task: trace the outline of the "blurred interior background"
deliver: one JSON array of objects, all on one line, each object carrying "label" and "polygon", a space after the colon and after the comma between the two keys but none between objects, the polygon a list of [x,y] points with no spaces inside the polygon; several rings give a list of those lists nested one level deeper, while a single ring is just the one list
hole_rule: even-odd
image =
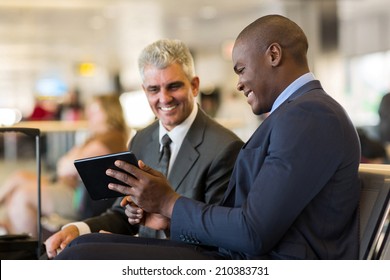
[{"label": "blurred interior background", "polygon": [[[244,96],[236,90],[237,78],[232,69],[231,52],[235,38],[242,29],[257,18],[267,14],[283,14],[296,22],[304,29],[309,41],[309,61],[312,72],[321,82],[325,90],[343,105],[361,134],[365,160],[376,163],[388,161],[390,150],[388,142],[385,153],[383,143],[370,145],[372,139],[378,139],[379,105],[383,96],[390,91],[390,6],[387,0],[179,0],[0,0],[0,122],[9,108],[20,110],[22,121],[19,126],[40,128],[42,133],[41,154],[43,165],[43,173],[54,174],[57,160],[74,145],[82,143],[88,135],[86,123],[82,111],[91,96],[110,93],[119,95],[129,126],[135,130],[141,128],[155,119],[141,89],[136,57],[144,46],[158,39],[165,38],[181,39],[190,47],[195,59],[196,70],[201,82],[201,93],[198,101],[203,109],[246,141],[262,120],[262,116],[254,116]],[[15,170],[23,168],[35,171],[35,141],[17,133],[2,133],[0,137],[0,187],[6,177]],[[0,218],[5,215],[4,207],[0,207]]]},{"label": "blurred interior background", "polygon": [[[245,141],[262,120],[253,115],[243,96],[235,91],[237,79],[232,69],[230,54],[235,37],[245,26],[260,16],[272,13],[282,14],[296,21],[305,31],[309,40],[309,58],[311,69],[322,83],[325,90],[344,106],[356,126],[365,127],[375,138],[375,128],[378,123],[378,106],[382,96],[390,90],[390,6],[386,0],[227,0],[57,0],[0,0],[0,108],[18,108],[26,119],[32,114],[37,102],[46,102],[46,108],[64,103],[71,93],[81,105],[92,95],[110,92],[121,94],[130,127],[141,128],[153,119],[140,87],[137,65],[137,57],[141,49],[154,40],[167,37],[180,39],[189,45],[194,55],[197,73],[201,80],[201,94],[199,102],[206,111],[237,132]],[[61,151],[75,142],[73,134],[62,147]],[[63,115],[56,118],[72,120],[75,116]],[[56,145],[64,140],[54,140]],[[13,142],[6,139],[2,142]]]}]

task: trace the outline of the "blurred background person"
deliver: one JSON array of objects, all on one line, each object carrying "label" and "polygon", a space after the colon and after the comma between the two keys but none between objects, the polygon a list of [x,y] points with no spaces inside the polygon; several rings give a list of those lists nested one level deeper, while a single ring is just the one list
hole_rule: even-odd
[{"label": "blurred background person", "polygon": [[58,118],[62,120],[66,120],[71,121],[80,120],[84,118],[83,114],[84,112],[83,105],[80,99],[80,93],[78,89],[74,89],[74,90],[69,91],[64,97],[63,101],[59,104],[58,114]]},{"label": "blurred background person", "polygon": [[385,146],[382,142],[376,139],[370,137],[363,129],[359,128],[357,129],[358,133],[361,147],[361,163],[366,163],[381,164],[388,163],[388,158]]},{"label": "blurred background person", "polygon": [[[47,176],[42,176],[42,216],[48,216],[55,214],[67,220],[75,220],[85,217],[85,213],[89,211],[91,215],[97,215],[96,211],[84,208],[90,199],[85,191],[73,162],[76,159],[97,156],[117,152],[126,151],[129,138],[129,129],[125,121],[121,104],[117,95],[100,95],[94,97],[87,107],[85,112],[88,123],[89,135],[85,142],[81,145],[74,147],[59,159],[57,163],[56,177],[53,181]],[[28,233],[35,237],[37,233],[37,195],[36,174],[29,171],[20,170],[12,174],[4,183],[0,190],[0,200],[1,206],[6,208],[6,215],[1,223],[8,233]],[[103,212],[107,208],[112,205],[113,200],[96,201],[94,207],[100,208],[99,212]],[[92,207],[90,201],[88,205]]]},{"label": "blurred background person", "polygon": [[35,99],[35,104],[33,110],[29,116],[28,115],[27,120],[31,121],[48,120],[57,120],[58,118],[59,107],[57,101],[54,99],[46,97],[37,96]]},{"label": "blurred background person", "polygon": [[379,136],[381,141],[385,144],[390,143],[390,93],[386,93],[382,98],[380,102],[378,111],[379,117]]}]

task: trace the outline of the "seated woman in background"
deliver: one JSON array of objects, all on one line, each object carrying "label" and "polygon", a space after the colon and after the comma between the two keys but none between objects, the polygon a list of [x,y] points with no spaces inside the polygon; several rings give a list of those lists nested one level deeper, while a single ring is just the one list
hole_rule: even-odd
[{"label": "seated woman in background", "polygon": [[[86,117],[88,121],[89,136],[84,144],[74,147],[57,161],[56,181],[51,181],[48,177],[42,176],[41,181],[42,193],[42,201],[41,210],[43,216],[48,216],[54,213],[68,220],[79,220],[79,206],[77,202],[77,189],[80,184],[79,177],[73,163],[75,159],[90,157],[119,152],[127,150],[127,144],[129,140],[129,130],[124,118],[123,112],[118,95],[100,95],[95,97],[86,109]],[[33,236],[37,236],[37,187],[36,183],[37,179],[36,174],[29,171],[17,171],[8,178],[0,189],[0,202],[6,209],[7,216],[4,221],[0,222],[6,229],[8,233],[29,233]]]}]

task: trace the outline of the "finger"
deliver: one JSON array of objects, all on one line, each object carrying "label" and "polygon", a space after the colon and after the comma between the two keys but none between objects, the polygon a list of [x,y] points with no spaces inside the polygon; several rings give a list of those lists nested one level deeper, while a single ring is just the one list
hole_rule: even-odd
[{"label": "finger", "polygon": [[137,207],[134,207],[130,205],[126,205],[125,208],[126,213],[135,214],[133,215],[137,214]]},{"label": "finger", "polygon": [[57,250],[58,253],[58,250],[62,250],[66,247],[69,242],[63,242],[63,244],[62,242],[60,246]]},{"label": "finger", "polygon": [[136,212],[141,213],[142,211],[142,209],[137,205],[133,202],[130,203],[124,206],[128,209],[133,211],[131,212]]},{"label": "finger", "polygon": [[70,234],[68,234],[65,239],[65,240],[62,241],[59,247],[62,251],[74,238],[75,240],[75,237],[79,236],[77,235],[78,236],[74,236]]},{"label": "finger", "polygon": [[143,213],[142,209],[136,208],[126,208],[125,210],[125,214],[130,218],[137,219],[135,218],[141,219],[143,215]]},{"label": "finger", "polygon": [[138,167],[132,164],[127,163],[126,161],[121,160],[117,160],[114,162],[115,166],[116,166],[125,171],[128,173],[132,174],[132,172],[136,169],[138,169]]},{"label": "finger", "polygon": [[142,160],[139,160],[138,162],[139,168],[145,171],[147,171],[151,168],[145,164]]},{"label": "finger", "polygon": [[127,172],[123,172],[118,170],[112,169],[107,169],[106,171],[106,175],[116,179],[122,182],[127,185],[131,186],[135,184],[136,183],[136,179],[134,176]]},{"label": "finger", "polygon": [[127,201],[126,197],[122,198],[122,199],[120,203],[121,206],[124,207],[126,206],[128,202]]},{"label": "finger", "polygon": [[139,224],[140,223],[140,219],[136,219],[128,218],[128,222],[132,225]]},{"label": "finger", "polygon": [[57,250],[47,250],[47,255],[49,259],[52,259],[57,256]]},{"label": "finger", "polygon": [[136,218],[136,213],[135,213],[130,209],[126,208],[125,211],[126,216],[129,218]]},{"label": "finger", "polygon": [[147,165],[141,160],[139,160],[138,163],[139,167],[141,170],[146,172],[152,175],[157,176],[161,175],[162,173],[154,169]]},{"label": "finger", "polygon": [[124,207],[129,204],[132,203],[133,203],[131,198],[130,196],[127,196],[123,197],[120,203],[121,206]]},{"label": "finger", "polygon": [[162,173],[154,169],[147,165],[141,160],[138,161],[138,167],[135,166],[127,163],[123,161],[117,160],[116,162],[115,160],[115,165],[119,168],[124,170],[136,178],[139,178],[143,176],[145,172],[155,176],[161,176]]},{"label": "finger", "polygon": [[57,256],[57,252],[55,251],[48,251],[47,254],[48,258],[51,259],[55,258]]},{"label": "finger", "polygon": [[142,214],[141,216],[137,214],[135,214],[127,210],[125,211],[127,218],[128,216],[128,220],[131,224],[138,223],[142,218]]},{"label": "finger", "polygon": [[46,252],[48,256],[48,258],[54,258],[57,254],[56,250],[60,247],[60,239],[56,239],[53,237],[52,237],[45,241],[46,248]]},{"label": "finger", "polygon": [[111,182],[108,186],[109,189],[120,193],[127,196],[128,195],[132,195],[134,194],[132,190],[133,190],[133,188],[128,186],[121,185],[112,183]]}]

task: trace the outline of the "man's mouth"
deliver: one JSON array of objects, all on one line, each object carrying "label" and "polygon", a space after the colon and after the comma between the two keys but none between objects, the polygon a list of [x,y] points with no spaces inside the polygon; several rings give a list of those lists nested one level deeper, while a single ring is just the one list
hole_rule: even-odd
[{"label": "man's mouth", "polygon": [[253,96],[253,91],[247,91],[249,92],[245,92],[244,95],[247,97],[251,96],[252,94]]},{"label": "man's mouth", "polygon": [[163,111],[167,112],[172,110],[176,108],[178,106],[174,105],[171,105],[173,106],[168,106],[162,107],[161,105],[160,109]]}]

